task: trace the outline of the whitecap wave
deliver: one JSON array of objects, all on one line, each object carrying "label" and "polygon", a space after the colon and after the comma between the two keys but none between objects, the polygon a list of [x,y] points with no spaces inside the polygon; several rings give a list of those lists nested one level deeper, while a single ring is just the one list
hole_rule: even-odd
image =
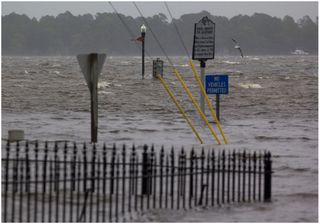
[{"label": "whitecap wave", "polygon": [[106,81],[100,81],[102,82],[98,82],[98,88],[101,89],[110,87],[111,83],[110,83]]},{"label": "whitecap wave", "polygon": [[238,85],[243,88],[248,89],[250,88],[255,89],[259,89],[263,87],[259,84],[253,83],[239,83]]},{"label": "whitecap wave", "polygon": [[240,62],[230,61],[226,60],[228,61],[223,61],[223,63],[228,64],[240,64]]},{"label": "whitecap wave", "polygon": [[113,95],[114,93],[113,92],[103,91],[99,91],[99,94],[109,95]]}]

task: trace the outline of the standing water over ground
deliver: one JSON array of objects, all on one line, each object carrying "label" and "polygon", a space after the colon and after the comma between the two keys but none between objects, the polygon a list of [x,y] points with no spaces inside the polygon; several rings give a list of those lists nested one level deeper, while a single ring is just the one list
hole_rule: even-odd
[{"label": "standing water over ground", "polygon": [[[316,222],[318,218],[318,64],[316,56],[259,56],[255,57],[219,57],[207,63],[207,73],[229,73],[229,95],[221,95],[221,125],[229,140],[229,145],[217,145],[214,138],[198,115],[167,62],[165,60],[164,76],[193,122],[205,142],[204,148],[262,150],[270,150],[273,156],[273,201],[269,203],[244,204],[184,211],[152,210],[139,215],[132,221],[209,222],[223,221],[228,222],[238,221],[277,222]],[[88,88],[75,57],[2,57],[2,138],[6,140],[8,129],[24,129],[26,139],[43,141],[48,140],[90,141],[90,98]],[[146,79],[141,81],[141,57],[107,57],[98,85],[99,92],[98,99],[99,103],[98,138],[100,142],[135,145],[150,144],[191,148],[201,148],[196,138],[157,79],[152,79],[152,59],[146,61]],[[191,71],[187,64],[187,57],[173,57],[173,62],[181,72],[188,86],[197,99],[199,99],[199,89]],[[210,96],[214,104],[215,96]],[[210,115],[207,108],[206,113]]]}]

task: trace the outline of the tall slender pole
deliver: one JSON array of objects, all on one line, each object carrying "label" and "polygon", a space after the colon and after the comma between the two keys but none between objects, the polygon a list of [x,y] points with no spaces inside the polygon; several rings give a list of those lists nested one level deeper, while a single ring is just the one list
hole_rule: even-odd
[{"label": "tall slender pole", "polygon": [[220,121],[220,95],[218,94],[216,94],[216,113],[218,121]]},{"label": "tall slender pole", "polygon": [[[204,87],[205,85],[205,70],[206,64],[205,60],[200,60],[200,67],[201,81],[203,85]],[[205,105],[204,96],[200,88],[200,106],[203,113],[205,114]]]},{"label": "tall slender pole", "polygon": [[93,53],[91,54],[90,55],[90,81],[91,109],[91,142],[95,143],[96,141],[97,143],[98,121],[98,115],[97,117],[98,111],[98,105],[97,86],[97,72],[98,54],[94,53]]},{"label": "tall slender pole", "polygon": [[144,60],[145,56],[145,31],[143,31],[141,32],[142,40],[142,79],[144,79],[145,69],[145,64],[144,66],[145,58]]}]

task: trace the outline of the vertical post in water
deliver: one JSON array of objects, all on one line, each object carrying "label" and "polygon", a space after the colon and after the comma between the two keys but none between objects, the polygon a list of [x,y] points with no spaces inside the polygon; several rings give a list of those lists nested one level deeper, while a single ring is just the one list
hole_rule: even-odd
[{"label": "vertical post in water", "polygon": [[[201,76],[201,81],[204,87],[205,85],[205,69],[206,63],[205,65],[206,60],[213,59],[214,59],[215,49],[215,23],[212,21],[206,16],[205,16],[197,23],[195,23],[194,28],[194,35],[193,42],[192,59],[195,60],[199,60],[200,62]],[[204,96],[200,88],[200,105],[201,109],[205,115],[205,109]]]},{"label": "vertical post in water", "polygon": [[[206,64],[205,60],[200,60],[200,67],[201,81],[203,85],[204,87],[205,85],[205,70]],[[205,104],[203,92],[202,92],[200,88],[200,106],[203,113],[205,114]]]},{"label": "vertical post in water", "polygon": [[144,60],[145,56],[145,42],[143,38],[142,43],[142,79],[144,79],[144,75],[145,71],[144,72],[145,64],[144,66],[145,58]]},{"label": "vertical post in water", "polygon": [[98,111],[98,102],[97,89],[97,85],[98,79],[97,81],[98,76],[97,71],[98,55],[97,53],[94,53],[90,54],[90,82],[90,86],[91,106],[91,142],[96,143],[97,141],[97,137],[98,123],[97,125],[98,119],[98,115],[97,117]]},{"label": "vertical post in water", "polygon": [[77,59],[80,66],[81,70],[84,75],[86,81],[90,92],[91,106],[91,140],[92,144],[97,142],[98,120],[98,98],[97,93],[98,77],[102,70],[103,65],[106,57],[106,54],[102,54],[92,53],[91,54],[87,54],[77,55]]},{"label": "vertical post in water", "polygon": [[216,94],[216,115],[219,122],[220,120],[220,94]]},{"label": "vertical post in water", "polygon": [[144,61],[145,55],[145,38],[146,30],[146,26],[143,24],[140,29],[141,29],[141,33],[142,49],[142,79],[144,79],[144,74],[145,72],[144,69],[145,71],[144,67],[145,69],[144,63],[145,59]]}]

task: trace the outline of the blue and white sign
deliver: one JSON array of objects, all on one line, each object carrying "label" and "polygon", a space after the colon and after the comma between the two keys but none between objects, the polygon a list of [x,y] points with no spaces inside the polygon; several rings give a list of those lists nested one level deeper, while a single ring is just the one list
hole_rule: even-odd
[{"label": "blue and white sign", "polygon": [[229,90],[228,79],[228,75],[222,74],[214,74],[216,75],[211,74],[207,74],[205,78],[205,84],[206,94],[228,94]]}]

